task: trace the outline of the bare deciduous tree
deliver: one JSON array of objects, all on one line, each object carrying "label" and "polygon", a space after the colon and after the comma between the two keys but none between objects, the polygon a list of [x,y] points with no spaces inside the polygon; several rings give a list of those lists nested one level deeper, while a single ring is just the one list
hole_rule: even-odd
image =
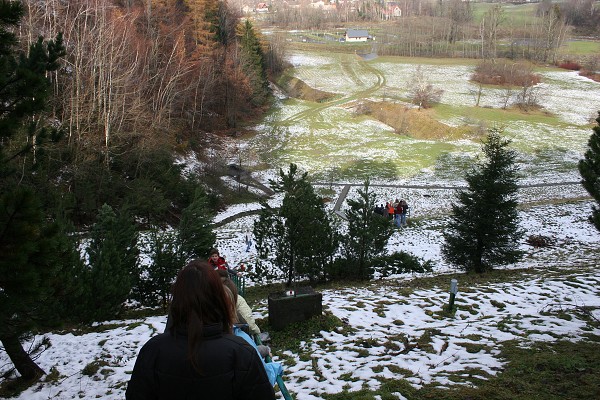
[{"label": "bare deciduous tree", "polygon": [[497,57],[497,46],[499,26],[501,25],[505,18],[504,11],[501,4],[496,4],[485,13],[480,23],[481,51],[482,52],[481,56],[485,59],[491,58],[493,59]]},{"label": "bare deciduous tree", "polygon": [[441,89],[435,87],[429,82],[421,65],[419,65],[412,75],[409,84],[409,96],[413,104],[417,104],[419,109],[424,108],[429,108],[435,103],[439,102],[444,91]]},{"label": "bare deciduous tree", "polygon": [[535,49],[534,53],[536,59],[545,62],[550,61],[555,62],[557,51],[564,41],[567,33],[568,28],[559,4],[553,4],[550,0],[545,0],[537,7],[537,17],[538,17],[531,28],[532,32],[532,43]]},{"label": "bare deciduous tree", "polygon": [[483,85],[480,81],[477,85],[477,89],[472,89],[469,91],[472,96],[473,94],[473,96],[475,100],[475,107],[479,107],[480,102],[482,94],[483,94]]}]

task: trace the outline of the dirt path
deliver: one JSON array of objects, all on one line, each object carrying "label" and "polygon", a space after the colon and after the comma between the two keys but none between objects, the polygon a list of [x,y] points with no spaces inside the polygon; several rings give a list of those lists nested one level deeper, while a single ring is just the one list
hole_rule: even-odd
[{"label": "dirt path", "polygon": [[334,206],[334,212],[336,212],[340,210],[343,203],[352,185],[348,184],[345,184],[343,189]]},{"label": "dirt path", "polygon": [[[450,189],[448,190],[463,189],[468,186],[444,185],[413,185],[383,184],[376,184],[370,183],[370,187],[382,187],[414,189]],[[519,188],[550,187],[559,186],[580,185],[581,183],[577,181],[568,181],[566,182],[558,182],[546,183],[532,184],[518,185]],[[315,182],[314,185],[323,186],[337,186],[362,187],[364,184],[352,184],[344,183],[326,182],[328,183],[320,182]]]},{"label": "dirt path", "polygon": [[[435,185],[407,185],[385,184],[370,184],[370,187],[385,187],[401,189],[441,189],[456,190],[465,188],[468,186],[457,186]],[[362,187],[363,184],[333,183],[314,183],[315,185],[332,186],[342,186],[344,187],[338,198],[334,207],[334,211],[339,211],[351,187]],[[561,186],[580,185],[582,184],[579,182],[572,181],[568,182],[559,182],[535,184],[517,185],[520,189],[524,188],[547,187]]]},{"label": "dirt path", "polygon": [[[364,184],[336,183],[332,182],[330,183],[316,182],[312,185],[321,186],[343,186],[343,187],[334,205],[333,212],[342,218],[346,219],[344,214],[341,209],[347,197],[349,192],[352,187],[362,187]],[[466,188],[466,186],[426,185],[409,185],[387,184],[374,184],[370,183],[370,188],[383,187],[401,189],[427,189],[436,190],[440,189],[457,190]],[[519,189],[542,187],[571,186],[580,185],[582,183],[575,181],[568,181],[566,182],[556,182],[519,185]],[[216,227],[222,226],[244,216],[254,215],[258,214],[261,210],[249,210],[230,216],[213,225]],[[552,199],[546,199],[546,201],[550,201]]]},{"label": "dirt path", "polygon": [[320,104],[316,106],[293,115],[282,121],[282,124],[292,124],[304,119],[319,115],[321,111],[333,107],[335,107],[361,99],[367,98],[380,89],[386,84],[386,79],[383,73],[370,65],[358,56],[351,62],[342,62],[342,68],[345,74],[350,77],[357,84],[362,84],[362,80],[359,79],[359,74],[356,73],[356,69],[361,69],[369,72],[376,77],[376,82],[371,87],[348,96],[345,96],[339,99]]}]

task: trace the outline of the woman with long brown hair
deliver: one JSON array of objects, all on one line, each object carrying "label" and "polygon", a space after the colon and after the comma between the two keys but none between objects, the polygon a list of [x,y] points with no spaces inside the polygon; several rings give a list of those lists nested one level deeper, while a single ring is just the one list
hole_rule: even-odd
[{"label": "woman with long brown hair", "polygon": [[275,395],[260,358],[255,349],[242,339],[232,334],[235,310],[225,292],[219,276],[205,261],[194,260],[180,271],[172,290],[171,317],[172,325],[168,331],[152,338],[140,350],[126,393],[126,400],[149,399],[188,399],[251,400],[274,399]]}]

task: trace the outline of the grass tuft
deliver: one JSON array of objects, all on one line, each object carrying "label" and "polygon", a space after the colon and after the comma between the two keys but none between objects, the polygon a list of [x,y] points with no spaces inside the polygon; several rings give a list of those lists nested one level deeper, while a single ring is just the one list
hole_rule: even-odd
[{"label": "grass tuft", "polygon": [[336,331],[342,334],[347,335],[353,330],[346,325],[338,318],[329,312],[325,312],[323,315],[313,317],[306,321],[291,324],[281,331],[272,330],[266,319],[260,319],[256,321],[262,331],[268,331],[271,337],[270,346],[273,352],[278,353],[278,351],[290,351],[294,353],[304,354],[302,343],[316,337],[320,336],[320,331]]},{"label": "grass tuft", "polygon": [[517,341],[505,342],[501,349],[501,355],[508,363],[502,372],[494,377],[485,371],[478,369],[459,371],[449,376],[450,381],[465,384],[441,387],[434,384],[427,384],[418,389],[405,379],[400,377],[413,377],[412,372],[392,364],[373,367],[374,371],[383,371],[383,366],[398,375],[397,379],[380,379],[381,385],[376,389],[364,389],[357,391],[346,390],[337,394],[323,394],[322,398],[328,400],[398,399],[398,393],[408,400],[530,400],[534,399],[555,400],[567,400],[600,399],[600,383],[597,378],[600,374],[600,364],[596,361],[600,350],[600,336],[592,335],[587,342],[578,342],[560,341],[552,343],[543,342],[535,343],[529,348],[522,348]]}]

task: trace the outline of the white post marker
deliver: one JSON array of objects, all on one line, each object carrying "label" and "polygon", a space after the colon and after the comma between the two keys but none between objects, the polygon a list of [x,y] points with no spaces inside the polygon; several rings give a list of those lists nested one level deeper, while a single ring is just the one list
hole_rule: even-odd
[{"label": "white post marker", "polygon": [[456,279],[451,279],[450,290],[450,300],[448,308],[449,313],[450,311],[451,313],[454,307],[454,303],[456,295],[458,292],[458,283]]},{"label": "white post marker", "polygon": [[453,279],[451,280],[450,293],[457,294],[458,292],[458,283],[456,279]]}]

